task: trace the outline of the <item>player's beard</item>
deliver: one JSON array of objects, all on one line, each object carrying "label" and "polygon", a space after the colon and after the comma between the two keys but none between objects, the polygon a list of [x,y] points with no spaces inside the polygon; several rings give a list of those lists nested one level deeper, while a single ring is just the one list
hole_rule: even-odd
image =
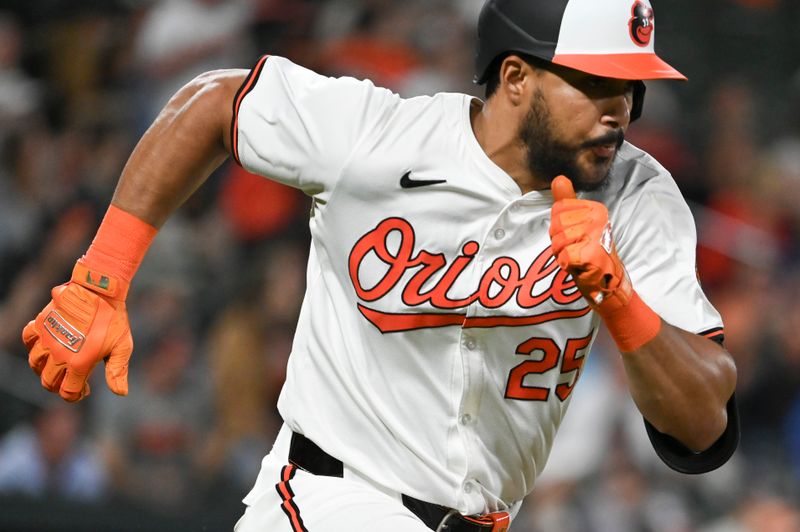
[{"label": "player's beard", "polygon": [[615,144],[618,150],[624,141],[624,131],[620,128],[602,137],[585,142],[576,147],[569,146],[556,138],[550,112],[541,90],[537,90],[533,97],[531,107],[520,129],[519,138],[526,147],[529,171],[535,176],[546,179],[550,182],[559,175],[564,175],[570,178],[576,191],[591,191],[603,189],[608,184],[611,167],[610,161],[597,160],[589,169],[582,168],[578,160],[581,151],[596,146]]}]

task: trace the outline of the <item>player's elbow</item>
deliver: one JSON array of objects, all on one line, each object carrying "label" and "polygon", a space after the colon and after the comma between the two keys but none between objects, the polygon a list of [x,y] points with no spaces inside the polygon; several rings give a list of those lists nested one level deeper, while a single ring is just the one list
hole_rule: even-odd
[{"label": "player's elbow", "polygon": [[727,428],[728,420],[727,405],[734,393],[737,379],[737,370],[733,358],[728,352],[723,350],[715,360],[714,369],[708,376],[708,395],[702,402],[704,408],[698,408],[693,420],[692,427],[684,436],[684,443],[692,450],[696,452],[707,450],[724,434]]},{"label": "player's elbow", "polygon": [[669,435],[676,439],[693,452],[701,452],[707,450],[719,440],[727,430],[728,422],[728,403],[734,392],[736,377],[735,368],[732,364],[724,370],[720,372],[712,379],[714,386],[707,383],[703,387],[702,392],[665,409],[670,415],[658,416],[650,422],[661,432]]},{"label": "player's elbow", "polygon": [[658,431],[674,438],[688,449],[694,452],[701,452],[708,449],[724,434],[727,427],[728,418],[726,409],[724,406],[718,410],[703,409],[702,413],[696,410],[691,416],[684,416],[679,419],[674,418],[668,421],[660,420],[651,422]]},{"label": "player's elbow", "polygon": [[691,409],[691,413],[685,416],[681,421],[664,428],[663,432],[671,435],[677,439],[691,451],[700,452],[707,450],[721,438],[727,429],[729,420],[728,415],[727,404],[733,394],[732,389],[729,394],[707,399],[702,406]]},{"label": "player's elbow", "polygon": [[707,450],[713,446],[723,435],[727,429],[728,419],[726,408],[723,406],[717,414],[710,419],[698,424],[697,430],[686,435],[683,442],[688,448],[694,452],[702,452]]}]

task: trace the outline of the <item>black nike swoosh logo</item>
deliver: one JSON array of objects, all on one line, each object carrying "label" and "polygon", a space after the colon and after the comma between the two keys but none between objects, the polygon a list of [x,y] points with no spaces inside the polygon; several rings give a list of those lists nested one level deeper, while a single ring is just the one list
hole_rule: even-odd
[{"label": "black nike swoosh logo", "polygon": [[400,181],[401,188],[413,188],[432,185],[438,184],[447,182],[444,180],[413,180],[410,178],[411,172],[409,171],[403,175]]}]

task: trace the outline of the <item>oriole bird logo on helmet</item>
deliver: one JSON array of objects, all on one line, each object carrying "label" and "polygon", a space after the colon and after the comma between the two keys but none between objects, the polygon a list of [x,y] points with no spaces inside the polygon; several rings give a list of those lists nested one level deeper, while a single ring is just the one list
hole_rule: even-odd
[{"label": "oriole bird logo on helmet", "polygon": [[632,16],[629,22],[630,33],[631,37],[635,44],[642,47],[647,46],[650,42],[654,27],[654,13],[652,8],[637,0],[632,7]]}]

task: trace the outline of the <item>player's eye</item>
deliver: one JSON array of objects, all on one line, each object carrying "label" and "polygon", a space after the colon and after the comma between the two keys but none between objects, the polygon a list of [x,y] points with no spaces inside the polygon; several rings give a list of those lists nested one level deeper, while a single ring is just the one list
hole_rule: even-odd
[{"label": "player's eye", "polygon": [[604,87],[607,81],[607,78],[603,78],[598,76],[589,76],[585,82],[585,86],[591,89],[596,89]]}]

